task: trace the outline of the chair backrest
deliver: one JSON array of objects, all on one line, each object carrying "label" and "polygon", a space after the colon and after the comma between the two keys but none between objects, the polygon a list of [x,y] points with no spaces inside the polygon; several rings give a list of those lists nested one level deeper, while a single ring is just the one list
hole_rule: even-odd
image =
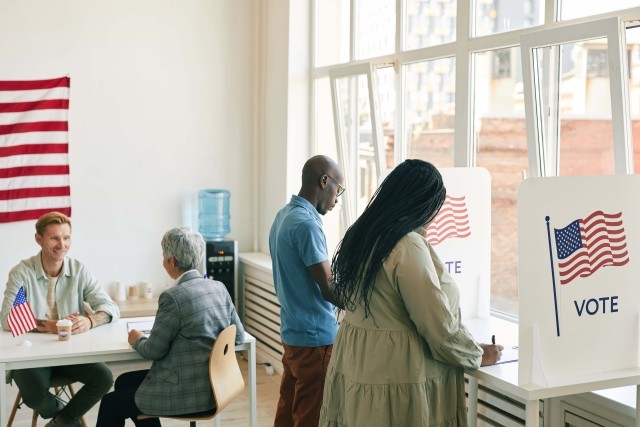
[{"label": "chair backrest", "polygon": [[221,411],[236,397],[243,392],[245,385],[235,353],[235,345],[236,325],[232,324],[220,333],[214,343],[210,357],[209,366],[209,374],[214,396],[216,403],[216,413]]}]

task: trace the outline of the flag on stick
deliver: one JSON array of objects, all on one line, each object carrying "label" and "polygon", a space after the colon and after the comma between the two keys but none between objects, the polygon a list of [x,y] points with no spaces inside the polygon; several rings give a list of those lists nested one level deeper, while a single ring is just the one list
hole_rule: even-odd
[{"label": "flag on stick", "polygon": [[52,210],[71,216],[68,151],[68,116],[70,77],[63,77],[49,80],[17,81],[0,81],[0,223],[36,219]]},{"label": "flag on stick", "polygon": [[429,243],[434,246],[451,237],[465,238],[471,235],[470,230],[468,214],[466,205],[465,196],[459,197],[455,197],[447,195],[444,204],[434,219],[427,228],[427,233],[426,238]]},{"label": "flag on stick", "polygon": [[596,211],[584,219],[577,219],[562,229],[554,229],[558,261],[558,268],[560,283],[565,286],[578,277],[588,277],[602,267],[609,266],[622,266],[629,262],[625,233],[621,217],[623,213],[607,214],[601,211]]},{"label": "flag on stick", "polygon": [[13,337],[21,335],[37,327],[37,322],[33,312],[26,298],[26,296],[23,285],[21,286],[16,296],[12,307],[10,310],[7,320],[9,327]]}]

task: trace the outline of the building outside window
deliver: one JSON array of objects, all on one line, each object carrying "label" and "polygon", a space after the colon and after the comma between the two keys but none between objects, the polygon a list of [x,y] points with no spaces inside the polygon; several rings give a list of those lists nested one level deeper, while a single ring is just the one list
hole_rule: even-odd
[{"label": "building outside window", "polygon": [[[354,139],[345,139],[345,161],[350,163],[347,196],[358,214],[376,189],[380,176],[377,164],[371,110],[357,105],[372,102],[380,117],[382,168],[390,168],[408,158],[419,158],[432,162],[438,167],[484,167],[490,172],[492,183],[492,233],[491,306],[494,311],[513,316],[518,315],[517,269],[517,189],[524,178],[537,174],[529,168],[532,155],[528,144],[524,108],[524,89],[520,35],[567,24],[620,15],[622,22],[640,18],[640,7],[632,0],[597,1],[593,0],[546,0],[314,0],[315,34],[331,34],[331,43],[316,37],[313,78],[314,144],[315,152],[338,156],[335,128],[340,126],[332,116],[332,98],[328,75],[346,67],[359,67],[366,62],[376,70],[371,77],[359,77],[344,88],[343,96],[349,96],[350,110],[341,119],[348,117]],[[615,173],[610,104],[602,101],[609,98],[606,40],[595,39],[560,45],[556,62],[547,59],[547,69],[558,68],[554,78],[558,88],[557,110],[559,135],[558,170],[547,173],[565,175]],[[626,32],[629,94],[634,153],[640,152],[640,30],[629,27]],[[325,224],[331,251],[336,246],[349,224],[336,216]],[[369,83],[375,86],[374,100],[368,99],[366,92]],[[470,28],[463,40],[457,40],[460,28]],[[640,170],[640,157],[634,154],[635,171]],[[559,12],[555,18],[544,12],[550,8]]]}]

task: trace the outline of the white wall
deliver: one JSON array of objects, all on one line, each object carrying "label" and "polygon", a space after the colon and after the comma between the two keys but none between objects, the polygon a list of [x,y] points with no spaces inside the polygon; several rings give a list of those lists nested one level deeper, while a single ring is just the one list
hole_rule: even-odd
[{"label": "white wall", "polygon": [[260,46],[260,87],[258,112],[259,116],[260,165],[257,200],[257,251],[269,254],[268,233],[277,211],[288,202],[292,194],[297,194],[300,188],[302,167],[311,153],[309,122],[309,55],[310,51],[309,30],[310,21],[309,14],[310,0],[265,0],[260,3],[262,7],[260,20],[262,31]]},{"label": "white wall", "polygon": [[[0,80],[13,80],[56,77],[69,74],[71,79],[70,126],[70,160],[72,201],[73,243],[70,255],[83,261],[107,289],[115,279],[130,284],[146,279],[154,283],[157,293],[169,280],[161,265],[160,238],[168,228],[193,222],[188,214],[183,220],[186,203],[202,188],[225,188],[231,191],[231,238],[238,239],[241,252],[253,250],[255,229],[254,174],[256,69],[255,65],[258,17],[254,0],[110,0],[106,2],[83,0],[0,0]],[[35,221],[0,224],[0,291],[4,290],[7,273],[19,260],[35,254],[38,248],[33,239]]]}]

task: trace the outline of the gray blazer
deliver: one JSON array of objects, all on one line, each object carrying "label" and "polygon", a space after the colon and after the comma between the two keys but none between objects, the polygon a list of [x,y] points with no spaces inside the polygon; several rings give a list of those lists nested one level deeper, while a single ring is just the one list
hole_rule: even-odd
[{"label": "gray blazer", "polygon": [[154,361],[149,372],[135,394],[135,403],[143,413],[155,415],[178,415],[211,410],[214,408],[212,391],[209,379],[208,361],[213,344],[219,333],[230,324],[237,325],[236,344],[243,342],[244,330],[228,292],[221,282],[205,279],[194,269],[184,274],[177,285],[163,292],[159,298],[159,306],[150,336],[138,338],[133,347],[143,357]]}]

